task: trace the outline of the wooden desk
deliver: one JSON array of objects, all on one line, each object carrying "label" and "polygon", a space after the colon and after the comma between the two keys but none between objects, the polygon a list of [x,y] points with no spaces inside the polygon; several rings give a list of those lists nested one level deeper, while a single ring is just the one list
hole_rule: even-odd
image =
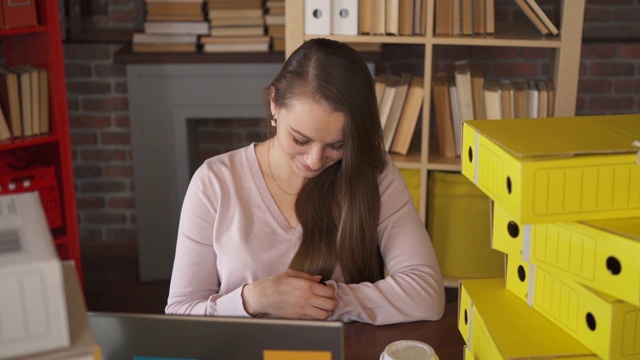
[{"label": "wooden desk", "polygon": [[463,351],[464,341],[457,327],[457,302],[448,302],[446,306],[443,318],[438,321],[425,321],[379,326],[360,323],[350,323],[345,325],[345,360],[377,360],[384,349],[389,343],[399,340],[416,340],[424,342],[432,346],[441,360],[450,360],[463,359]]}]

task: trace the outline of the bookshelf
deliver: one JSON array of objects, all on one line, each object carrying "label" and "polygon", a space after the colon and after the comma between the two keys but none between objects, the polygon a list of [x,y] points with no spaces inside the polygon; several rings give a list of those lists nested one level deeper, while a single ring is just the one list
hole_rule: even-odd
[{"label": "bookshelf", "polygon": [[[3,48],[4,67],[30,65],[46,69],[48,73],[49,133],[28,137],[16,137],[0,142],[0,177],[4,182],[11,181],[19,184],[14,191],[38,190],[48,218],[57,251],[63,260],[74,260],[78,275],[82,279],[79,239],[77,221],[69,126],[59,8],[59,0],[36,0],[37,26],[4,29],[0,29],[0,38]],[[4,189],[1,194],[13,191],[4,185]]]},{"label": "bookshelf", "polygon": [[[420,198],[418,209],[421,218],[426,225],[427,213],[427,181],[431,171],[461,172],[461,157],[446,157],[441,155],[429,145],[433,120],[432,85],[436,48],[443,46],[491,47],[529,48],[550,49],[553,55],[549,63],[549,76],[555,87],[555,117],[575,116],[580,60],[580,56],[585,0],[555,0],[559,10],[560,36],[544,36],[537,32],[527,20],[520,23],[511,23],[506,27],[496,28],[494,33],[473,36],[465,35],[435,35],[435,0],[426,0],[426,30],[424,35],[403,36],[389,35],[305,35],[304,30],[304,1],[296,0],[286,0],[285,58],[305,41],[315,37],[325,37],[340,41],[352,43],[401,44],[424,45],[424,96],[419,137],[419,147],[412,148],[406,156],[391,153],[391,156],[398,168],[419,170],[420,174],[419,186]],[[458,279],[449,279],[445,277],[445,283],[449,286],[456,286]],[[474,61],[470,58],[461,60]]]}]

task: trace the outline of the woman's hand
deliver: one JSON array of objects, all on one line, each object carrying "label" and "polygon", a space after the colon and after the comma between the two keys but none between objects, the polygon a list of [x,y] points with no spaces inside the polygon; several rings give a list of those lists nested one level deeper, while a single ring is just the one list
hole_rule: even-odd
[{"label": "woman's hand", "polygon": [[327,320],[339,303],[334,297],[335,290],[333,286],[320,283],[321,277],[308,274],[288,269],[275,275],[244,286],[242,293],[245,309],[250,315],[266,314],[274,317],[298,319]]}]

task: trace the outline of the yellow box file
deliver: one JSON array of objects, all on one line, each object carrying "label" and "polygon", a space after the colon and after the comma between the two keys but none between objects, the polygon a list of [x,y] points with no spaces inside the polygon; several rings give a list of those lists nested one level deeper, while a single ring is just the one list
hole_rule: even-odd
[{"label": "yellow box file", "polygon": [[640,307],[592,291],[572,280],[561,276],[543,267],[538,267],[512,255],[508,257],[506,287],[525,302],[561,328],[603,359],[640,359]]},{"label": "yellow box file", "polygon": [[413,169],[399,168],[399,172],[400,172],[406,184],[411,197],[416,208],[419,212],[420,206],[420,202],[422,197],[420,191],[420,181],[421,171],[417,169]]},{"label": "yellow box file", "polygon": [[443,275],[448,278],[454,279],[452,286],[457,286],[459,278],[479,278],[504,277],[504,254],[492,249],[491,244],[490,228],[491,222],[489,198],[478,189],[467,179],[459,173],[433,171],[429,173],[427,204],[428,202],[427,227],[435,249]]},{"label": "yellow box file", "polygon": [[460,281],[458,327],[469,349],[477,360],[512,359],[599,359],[591,351],[534,309],[530,307],[505,287],[504,279],[500,277],[495,279],[464,279]]},{"label": "yellow box file", "polygon": [[508,254],[521,256],[525,260],[537,265],[552,269],[573,280],[611,296],[628,302],[636,306],[640,306],[640,218],[629,218],[598,220],[583,222],[521,224],[514,220],[501,206],[493,205],[492,248]]},{"label": "yellow box file", "polygon": [[640,140],[640,114],[634,115],[623,115],[503,120],[473,120],[464,122],[463,139],[462,173],[498,204],[520,221],[527,223],[573,221],[640,216],[640,161],[639,148],[634,145],[634,141]]}]

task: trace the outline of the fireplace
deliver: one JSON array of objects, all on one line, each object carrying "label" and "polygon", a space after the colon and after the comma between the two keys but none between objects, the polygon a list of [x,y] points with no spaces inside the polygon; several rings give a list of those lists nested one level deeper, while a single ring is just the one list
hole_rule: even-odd
[{"label": "fireplace", "polygon": [[140,276],[143,281],[169,279],[171,274],[181,205],[191,175],[201,158],[194,155],[189,140],[193,131],[193,122],[199,119],[214,119],[218,122],[245,121],[249,119],[266,119],[267,109],[262,90],[276,74],[282,63],[216,63],[208,64],[127,64],[127,73],[129,92],[137,217]]}]

